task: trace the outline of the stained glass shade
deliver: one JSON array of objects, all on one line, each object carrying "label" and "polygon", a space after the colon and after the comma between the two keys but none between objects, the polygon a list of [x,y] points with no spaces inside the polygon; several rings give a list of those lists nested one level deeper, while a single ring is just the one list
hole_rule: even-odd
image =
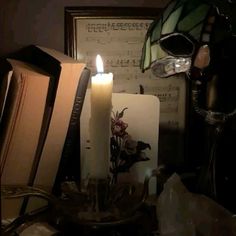
[{"label": "stained glass shade", "polygon": [[[200,42],[208,43],[211,39],[213,24],[215,20],[214,16],[215,9],[210,5],[199,0],[177,0],[170,2],[159,19],[155,20],[150,26],[148,30],[143,48],[140,67],[143,72],[155,64],[156,69],[154,68],[154,75],[156,70],[157,76],[165,77],[179,71],[171,71],[174,62],[174,58],[178,58],[181,60],[180,65],[177,62],[177,67],[184,65],[183,70],[190,68],[191,58],[195,51],[195,45]],[[161,74],[159,70],[163,70]]]}]

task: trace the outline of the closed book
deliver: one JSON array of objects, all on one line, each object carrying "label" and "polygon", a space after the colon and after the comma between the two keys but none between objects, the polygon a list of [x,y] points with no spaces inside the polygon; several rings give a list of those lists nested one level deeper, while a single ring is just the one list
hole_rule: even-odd
[{"label": "closed book", "polygon": [[74,180],[72,181],[80,182],[80,117],[88,84],[90,76],[90,70],[87,68],[85,68],[82,73],[79,83],[77,87],[76,95],[74,101],[73,109],[71,115],[66,137],[60,161],[60,164],[58,169],[56,178],[53,189],[53,193],[57,195],[61,194],[61,190],[60,186],[63,181]]},{"label": "closed book", "polygon": [[[37,67],[21,61],[9,59],[9,61],[13,68],[13,72],[6,102],[6,112],[4,111],[0,146],[0,155],[1,167],[0,171],[1,177],[1,184],[27,184],[30,174],[38,144],[45,108],[49,84],[50,78],[48,74]],[[10,204],[2,204],[3,213],[9,214],[8,217],[13,216],[19,209],[20,205],[15,200],[16,206],[11,202]],[[12,212],[10,209],[12,205]]]},{"label": "closed book", "polygon": [[85,63],[80,63],[76,60],[56,50],[35,45],[31,45],[13,54],[12,57],[29,62],[40,67],[42,69],[46,71],[54,77],[53,88],[54,93],[51,94],[51,112],[48,118],[48,121],[41,138],[41,142],[38,148],[30,178],[28,184],[44,187],[46,191],[51,191],[55,180],[61,157],[70,121],[77,89],[82,73],[85,67]]},{"label": "closed book", "polygon": [[[85,67],[85,63],[80,63],[76,60],[56,50],[35,45],[32,45],[25,47],[9,56],[9,57],[20,60],[36,65],[50,74],[53,79],[50,85],[50,92],[48,95],[48,103],[46,115],[44,116],[44,120],[40,135],[40,140],[38,145],[30,175],[27,184],[30,186],[36,186],[44,189],[50,192],[54,184],[62,153],[73,108],[77,88],[83,71]],[[46,204],[38,199],[30,199],[30,201],[26,198],[23,203],[21,210],[21,215],[26,211],[24,210],[30,211]]]},{"label": "closed book", "polygon": [[[61,69],[59,76],[53,108],[49,126],[43,147],[38,168],[36,174],[34,184],[37,185],[42,185],[46,187],[50,192],[52,188],[56,177],[56,176],[67,133],[69,127],[70,119],[73,109],[74,100],[76,95],[77,86],[78,86],[81,76],[86,64],[80,63],[72,58],[65,55],[57,51],[40,47],[39,49],[44,51],[48,55],[53,57],[57,60],[60,65]],[[79,172],[79,166],[78,169]]]}]

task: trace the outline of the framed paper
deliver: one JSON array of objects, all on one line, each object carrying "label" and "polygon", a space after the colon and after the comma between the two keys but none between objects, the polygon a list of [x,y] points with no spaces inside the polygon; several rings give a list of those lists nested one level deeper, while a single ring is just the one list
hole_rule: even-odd
[{"label": "framed paper", "polygon": [[160,103],[160,117],[159,160],[166,159],[164,161],[182,163],[184,160],[185,145],[184,140],[186,109],[186,93],[187,87],[184,75],[180,75],[174,76],[170,79],[165,79],[157,78],[148,70],[142,73],[139,65],[141,57],[143,44],[145,40],[146,32],[153,20],[158,19],[162,11],[161,8],[106,7],[105,7],[65,7],[65,51],[67,55],[71,56],[80,61],[85,62],[87,66],[91,71],[91,75],[96,74],[96,70],[95,59],[97,54],[100,54],[103,60],[105,73],[113,72],[114,78],[113,92],[118,93],[148,94],[158,96]]},{"label": "framed paper", "polygon": [[[91,69],[91,75],[96,74],[96,70],[95,59],[97,54],[101,55],[103,60],[105,72],[112,72],[114,76],[114,92],[127,92],[138,93],[140,89],[136,87],[137,81],[141,80],[144,76],[147,77],[150,75],[141,73],[139,66],[143,44],[147,30],[150,24],[160,13],[162,9],[146,8],[106,8],[102,7],[98,8],[66,8],[65,11],[66,23],[66,53],[78,60],[85,62],[87,66]],[[132,88],[132,84],[135,84],[135,88]]]}]

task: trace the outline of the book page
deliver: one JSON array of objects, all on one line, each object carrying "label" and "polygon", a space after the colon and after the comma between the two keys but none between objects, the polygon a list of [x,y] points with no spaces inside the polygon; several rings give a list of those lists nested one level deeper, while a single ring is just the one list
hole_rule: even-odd
[{"label": "book page", "polygon": [[5,106],[7,96],[10,84],[11,79],[13,72],[14,71],[10,71],[2,78],[0,78],[1,82],[0,80],[0,86],[1,84],[0,89],[0,124],[1,122]]}]

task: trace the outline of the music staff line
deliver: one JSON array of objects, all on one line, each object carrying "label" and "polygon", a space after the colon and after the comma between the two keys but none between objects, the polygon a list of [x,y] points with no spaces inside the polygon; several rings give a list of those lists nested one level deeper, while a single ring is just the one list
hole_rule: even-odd
[{"label": "music staff line", "polygon": [[149,22],[117,22],[107,21],[109,22],[101,23],[90,23],[86,24],[86,26],[87,32],[100,33],[118,31],[147,31],[148,28],[150,24]]},{"label": "music staff line", "polygon": [[95,43],[103,45],[111,44],[113,43],[117,43],[122,44],[120,43],[127,44],[138,44],[143,43],[144,39],[144,36],[136,37],[132,36],[128,37],[109,37],[109,35],[105,36],[107,37],[96,37],[90,36],[92,37],[86,37],[85,39],[86,43]]},{"label": "music staff line", "polygon": [[[106,59],[104,60],[104,64],[106,67],[107,68],[112,67],[110,68],[119,67],[121,68],[126,67],[139,67],[140,63],[140,59],[136,58],[132,58],[134,59]],[[87,66],[91,68],[95,68],[94,61],[95,60],[86,60],[86,62]]]},{"label": "music staff line", "polygon": [[[141,50],[130,50],[126,49],[128,50],[108,50],[101,52],[103,53],[102,56],[103,58],[107,57],[116,58],[121,57],[136,58],[136,57],[140,58],[141,56]],[[91,60],[92,58],[93,60],[96,55],[96,52],[88,50],[86,52],[78,51],[78,54],[81,54],[85,56],[86,57],[85,59]]]}]

